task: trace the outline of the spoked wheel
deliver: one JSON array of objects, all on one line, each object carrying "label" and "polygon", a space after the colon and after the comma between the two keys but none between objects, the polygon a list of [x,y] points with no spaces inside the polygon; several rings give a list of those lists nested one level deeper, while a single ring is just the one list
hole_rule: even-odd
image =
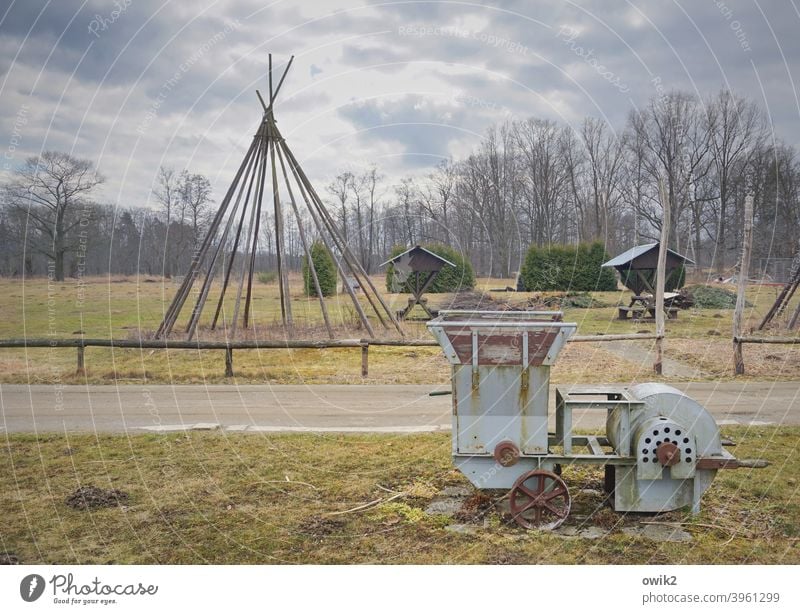
[{"label": "spoked wheel", "polygon": [[562,524],[570,512],[571,500],[566,484],[559,476],[552,472],[544,470],[533,470],[519,477],[510,491],[509,495],[510,509],[514,520],[523,527],[528,529],[551,530],[556,528]]}]

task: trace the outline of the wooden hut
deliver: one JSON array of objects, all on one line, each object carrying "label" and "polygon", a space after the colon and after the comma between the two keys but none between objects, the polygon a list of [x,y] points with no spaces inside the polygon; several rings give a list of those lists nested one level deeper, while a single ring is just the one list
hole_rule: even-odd
[{"label": "wooden hut", "polygon": [[401,320],[406,318],[418,303],[430,318],[434,317],[433,312],[427,307],[427,299],[423,296],[443,267],[456,265],[446,259],[419,245],[417,245],[395,256],[380,265],[381,267],[392,264],[394,271],[395,280],[400,288],[407,282],[412,295],[408,300],[408,305],[397,314]]},{"label": "wooden hut", "polygon": [[[648,310],[652,314],[654,310],[653,300],[659,251],[659,243],[655,242],[634,247],[604,263],[601,267],[612,267],[617,270],[624,285],[634,293],[629,307],[620,307],[619,319],[626,319],[630,313],[635,317]],[[668,248],[666,256],[665,279],[666,277],[665,291],[675,289],[678,282],[677,271],[687,264],[695,264],[692,260]],[[677,317],[677,308],[668,308],[669,317]]]}]

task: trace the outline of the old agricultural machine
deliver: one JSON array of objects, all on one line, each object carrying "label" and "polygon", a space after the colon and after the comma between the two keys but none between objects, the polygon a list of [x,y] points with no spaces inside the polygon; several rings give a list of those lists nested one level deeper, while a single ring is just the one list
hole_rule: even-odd
[{"label": "old agricultural machine", "polygon": [[[576,332],[577,324],[561,322],[562,312],[441,311],[437,318],[427,323],[452,366],[452,452],[455,465],[478,489],[509,489],[510,512],[517,523],[526,528],[551,529],[560,525],[569,515],[571,501],[569,490],[560,475],[562,465],[592,464],[605,466],[605,484],[615,510],[622,512],[663,512],[688,506],[698,513],[701,498],[719,469],[764,466],[764,461],[739,461],[723,448],[715,419],[701,405],[671,386],[655,383],[626,386],[571,386],[555,390],[555,433],[548,432],[550,368],[570,336]],[[606,436],[574,436],[572,430],[573,410],[594,408],[607,410]]]}]

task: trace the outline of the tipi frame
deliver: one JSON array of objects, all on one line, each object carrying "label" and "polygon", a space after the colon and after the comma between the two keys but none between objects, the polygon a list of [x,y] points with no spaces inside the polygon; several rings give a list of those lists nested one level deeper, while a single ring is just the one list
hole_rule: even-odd
[{"label": "tipi frame", "polygon": [[[235,337],[239,325],[246,330],[252,325],[253,282],[265,191],[272,190],[275,230],[275,248],[282,323],[288,336],[292,334],[293,322],[285,248],[283,194],[288,198],[329,337],[335,338],[334,331],[311,254],[310,238],[300,211],[304,203],[317,235],[333,256],[337,271],[352,302],[361,324],[371,338],[375,337],[374,329],[355,293],[351,279],[359,285],[377,319],[386,330],[391,324],[403,336],[400,324],[364,269],[352,253],[330,214],[277,127],[274,116],[274,103],[293,61],[291,56],[274,90],[272,58],[269,54],[269,96],[268,103],[256,89],[264,113],[251,144],[200,245],[194,254],[189,267],[155,334],[156,339],[170,336],[196,282],[203,279],[184,330],[189,340],[194,336],[218,273],[222,273],[221,284],[210,326],[213,331],[221,324],[230,338]],[[235,298],[232,315],[225,314],[224,300],[232,281],[235,286]],[[238,281],[235,266],[239,262]]]}]

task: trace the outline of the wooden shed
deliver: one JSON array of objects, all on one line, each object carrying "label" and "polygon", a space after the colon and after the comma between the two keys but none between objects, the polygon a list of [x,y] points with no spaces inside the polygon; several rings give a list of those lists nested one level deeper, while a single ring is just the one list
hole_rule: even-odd
[{"label": "wooden shed", "polygon": [[[614,267],[620,274],[622,283],[636,295],[640,295],[646,292],[654,294],[654,289],[659,250],[659,243],[655,242],[634,247],[604,263],[602,267]],[[692,260],[668,248],[666,258],[666,277],[668,281],[672,273],[686,264],[695,264]]]},{"label": "wooden shed", "polygon": [[408,282],[412,295],[409,299],[407,307],[399,312],[398,317],[402,320],[409,315],[415,305],[419,305],[431,318],[435,316],[427,306],[427,300],[423,296],[424,292],[429,288],[438,274],[444,266],[457,266],[451,262],[418,244],[402,253],[395,256],[380,265],[381,267],[391,264],[394,268],[395,279],[401,286]]}]

